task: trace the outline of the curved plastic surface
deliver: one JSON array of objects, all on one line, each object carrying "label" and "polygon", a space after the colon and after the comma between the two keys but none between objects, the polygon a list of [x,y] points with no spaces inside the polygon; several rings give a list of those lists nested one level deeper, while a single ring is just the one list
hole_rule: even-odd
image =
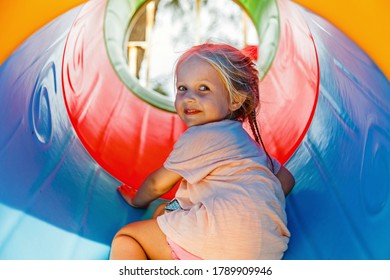
[{"label": "curved plastic surface", "polygon": [[[119,181],[141,181],[145,174],[162,160],[182,128],[175,115],[146,104],[132,94],[115,73],[104,50],[103,29],[104,1],[92,1],[63,15],[30,37],[0,68],[0,234],[0,259],[107,259],[111,238],[121,226],[131,221],[142,219],[150,213],[125,206],[116,191]],[[278,106],[261,108],[269,120],[262,128],[275,155],[285,162],[296,178],[297,184],[287,201],[287,209],[292,237],[285,259],[390,259],[389,225],[390,123],[389,82],[372,61],[352,42],[329,23],[287,1],[279,1],[281,35],[277,54],[262,84],[263,91],[271,89],[275,95],[267,95],[264,104],[272,104],[276,99]],[[136,176],[122,177],[114,169],[128,163],[130,157],[131,164],[129,172]],[[124,161],[111,162],[109,156],[123,149],[128,153]],[[132,139],[129,147],[123,139]]]},{"label": "curved plastic surface", "polygon": [[347,37],[326,21],[302,9],[301,10],[312,33],[318,54],[320,73],[320,88],[316,112],[310,127],[304,139],[289,163],[298,183],[287,201],[287,209],[292,237],[289,244],[289,249],[285,255],[285,259],[390,259],[390,237],[388,233],[390,229],[390,193],[390,83],[368,56],[364,53]]},{"label": "curved plastic surface", "polygon": [[[162,164],[171,150],[175,141],[186,128],[175,113],[166,111],[165,106],[158,108],[159,101],[149,105],[153,96],[143,99],[139,98],[145,91],[126,70],[128,65],[122,49],[130,19],[127,10],[134,10],[140,6],[141,0],[133,7],[130,0],[108,1],[106,6],[98,2],[94,4],[89,3],[79,15],[69,34],[64,54],[63,73],[64,94],[69,115],[74,128],[87,150],[101,166],[117,179],[132,186],[138,188],[146,176]],[[308,29],[304,24],[301,16],[281,4],[280,13],[290,13],[290,17],[283,16],[280,20],[280,30],[287,35],[272,44],[279,47],[271,69],[263,80],[260,88],[262,103],[259,118],[264,139],[269,151],[284,163],[293,153],[305,134],[314,111],[318,84],[318,74],[316,52]],[[173,198],[174,190],[164,197]],[[289,121],[279,117],[283,114]],[[289,82],[282,83],[282,78]]]}]

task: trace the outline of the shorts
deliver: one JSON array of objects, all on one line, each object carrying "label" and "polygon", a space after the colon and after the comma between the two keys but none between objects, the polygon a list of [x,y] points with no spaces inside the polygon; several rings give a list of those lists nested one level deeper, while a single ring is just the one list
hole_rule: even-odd
[{"label": "shorts", "polygon": [[192,254],[172,241],[169,237],[167,237],[167,241],[172,251],[172,258],[175,260],[202,260],[202,259]]}]

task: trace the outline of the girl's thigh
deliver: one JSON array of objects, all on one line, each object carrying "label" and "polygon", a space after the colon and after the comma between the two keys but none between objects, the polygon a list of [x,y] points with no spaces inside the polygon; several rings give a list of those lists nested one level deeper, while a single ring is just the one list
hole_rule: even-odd
[{"label": "girl's thigh", "polygon": [[118,233],[130,236],[138,242],[145,252],[149,259],[167,260],[172,259],[172,252],[167,242],[167,236],[163,233],[159,227],[156,219],[152,219],[150,220],[145,220],[129,224],[121,229]]}]

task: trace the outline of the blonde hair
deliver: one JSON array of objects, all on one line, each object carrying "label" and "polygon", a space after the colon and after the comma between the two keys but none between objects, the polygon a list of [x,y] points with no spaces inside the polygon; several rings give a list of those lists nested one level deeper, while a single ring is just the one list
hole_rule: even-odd
[{"label": "blonde hair", "polygon": [[196,56],[207,62],[216,70],[220,77],[229,94],[229,103],[243,99],[244,101],[239,109],[231,112],[229,119],[242,121],[248,121],[255,139],[258,144],[262,146],[268,158],[272,170],[274,170],[273,162],[266,149],[260,134],[256,118],[256,110],[259,105],[259,74],[255,63],[252,58],[248,57],[239,50],[232,46],[225,44],[219,44],[205,43],[191,48],[182,55],[177,62],[176,69],[185,61],[191,57]]}]

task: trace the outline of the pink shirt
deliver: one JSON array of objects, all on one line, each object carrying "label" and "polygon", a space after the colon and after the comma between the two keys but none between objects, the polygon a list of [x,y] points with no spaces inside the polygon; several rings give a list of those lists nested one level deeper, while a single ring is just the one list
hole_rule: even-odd
[{"label": "pink shirt", "polygon": [[[225,120],[202,125],[190,127],[180,138],[165,163],[164,167],[181,175],[183,179],[175,196],[183,209],[170,212],[158,217],[157,221],[162,231],[173,241],[191,253],[205,259],[281,259],[288,243],[290,234],[286,226],[287,222],[285,210],[285,198],[279,181],[267,166],[267,159],[263,150],[252,139],[242,127],[242,123],[237,121]],[[275,174],[280,168],[280,164],[275,160]]]}]

